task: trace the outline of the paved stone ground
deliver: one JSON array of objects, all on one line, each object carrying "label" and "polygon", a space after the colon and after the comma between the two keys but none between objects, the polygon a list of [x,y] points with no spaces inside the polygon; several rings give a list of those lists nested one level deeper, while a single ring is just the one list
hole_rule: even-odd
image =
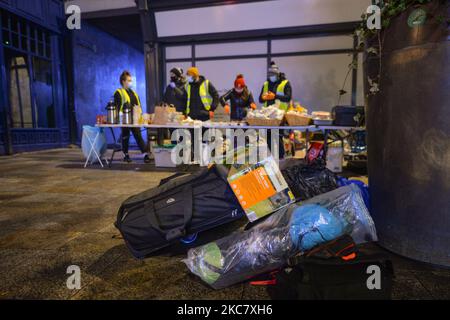
[{"label": "paved stone ground", "polygon": [[[139,160],[129,165],[115,163],[112,169],[82,168],[82,155],[78,149],[60,149],[42,152],[23,154],[7,157],[0,157],[0,298],[35,299],[268,299],[265,288],[241,284],[224,290],[216,291],[209,288],[188,272],[182,261],[188,248],[178,245],[144,261],[137,261],[129,254],[113,225],[118,207],[128,196],[157,185],[162,178],[172,175],[173,171],[159,170],[150,165],[145,165]],[[393,299],[450,299],[450,270],[443,270],[415,262],[390,254],[397,274],[394,285]],[[79,265],[82,271],[82,289],[77,291],[68,290],[66,286],[66,270],[69,265]],[[241,227],[243,223],[235,223],[201,235],[199,244],[207,242],[215,237],[227,235],[231,230]]]}]

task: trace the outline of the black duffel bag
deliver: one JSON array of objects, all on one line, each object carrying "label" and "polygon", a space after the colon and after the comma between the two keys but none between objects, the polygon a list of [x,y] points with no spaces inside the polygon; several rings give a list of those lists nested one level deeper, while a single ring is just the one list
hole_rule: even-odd
[{"label": "black duffel bag", "polygon": [[[291,261],[291,267],[282,271],[276,275],[276,284],[267,288],[271,298],[277,300],[386,300],[391,299],[392,285],[394,274],[392,263],[385,255],[377,250],[373,250],[369,245],[360,245],[356,247],[356,256],[349,260],[345,260],[338,256],[330,258],[306,257],[300,257]],[[379,276],[379,279],[373,278]]]},{"label": "black duffel bag", "polygon": [[179,239],[189,235],[204,231],[241,218],[245,214],[226,180],[226,172],[221,170],[221,167],[214,166],[209,169],[203,168],[192,174],[170,178],[165,180],[157,187],[128,198],[120,207],[115,225],[120,231],[130,251],[136,258],[141,259],[158,250],[168,246]]}]

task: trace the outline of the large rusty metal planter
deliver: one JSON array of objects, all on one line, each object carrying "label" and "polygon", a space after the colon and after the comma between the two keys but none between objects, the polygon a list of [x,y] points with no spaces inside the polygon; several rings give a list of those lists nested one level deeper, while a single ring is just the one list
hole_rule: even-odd
[{"label": "large rusty metal planter", "polygon": [[[383,43],[381,59],[377,55],[366,53],[364,63],[366,88],[366,93],[370,92],[367,77],[375,79],[379,73],[381,61],[380,92],[367,98],[368,159],[372,214],[376,224],[381,245],[392,251],[411,258],[439,265],[450,266],[450,53],[448,20],[449,16],[449,1],[435,1],[427,5],[413,7],[392,20],[391,25],[380,34]],[[366,44],[370,46],[379,44],[377,38]],[[419,16],[423,13],[420,9],[426,12],[425,18]]]}]

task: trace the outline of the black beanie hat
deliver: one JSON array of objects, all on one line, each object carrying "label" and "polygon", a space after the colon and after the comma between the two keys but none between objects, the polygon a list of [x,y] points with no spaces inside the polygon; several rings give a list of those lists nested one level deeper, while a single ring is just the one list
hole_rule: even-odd
[{"label": "black beanie hat", "polygon": [[173,68],[169,71],[174,74],[179,78],[183,75],[183,69],[179,68]]}]

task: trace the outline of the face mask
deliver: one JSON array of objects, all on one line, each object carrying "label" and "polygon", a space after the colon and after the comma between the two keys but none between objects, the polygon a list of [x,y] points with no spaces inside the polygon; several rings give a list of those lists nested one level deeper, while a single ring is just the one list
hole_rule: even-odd
[{"label": "face mask", "polygon": [[270,76],[269,79],[271,82],[276,82],[278,79],[278,77],[276,76]]},{"label": "face mask", "polygon": [[187,79],[188,82],[190,83],[194,82],[194,80],[192,76],[188,76]]},{"label": "face mask", "polygon": [[126,84],[127,88],[132,88],[133,84],[132,82],[127,82]]},{"label": "face mask", "polygon": [[242,93],[243,91],[243,89],[235,88],[234,90],[238,93]]}]

